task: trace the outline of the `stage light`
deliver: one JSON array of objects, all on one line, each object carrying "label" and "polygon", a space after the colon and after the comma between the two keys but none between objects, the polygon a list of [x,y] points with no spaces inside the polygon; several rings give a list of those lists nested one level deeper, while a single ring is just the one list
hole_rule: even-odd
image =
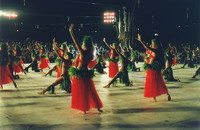
[{"label": "stage light", "polygon": [[12,18],[16,18],[18,15],[14,12],[5,12],[1,10],[0,11],[0,17],[5,17]]},{"label": "stage light", "polygon": [[104,16],[102,17],[104,18],[103,22],[106,23],[114,23],[115,21],[115,13],[113,12],[107,12],[109,11],[103,13]]}]

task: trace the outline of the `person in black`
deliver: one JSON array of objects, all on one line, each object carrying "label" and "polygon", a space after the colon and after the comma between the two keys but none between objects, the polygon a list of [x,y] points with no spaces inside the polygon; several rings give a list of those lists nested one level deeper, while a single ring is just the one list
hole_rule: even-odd
[{"label": "person in black", "polygon": [[194,68],[193,58],[192,57],[193,55],[192,50],[188,49],[190,48],[185,48],[185,51],[187,55],[186,56],[184,60],[184,65],[180,68],[184,68],[188,63],[188,67],[193,68]]},{"label": "person in black", "polygon": [[[29,66],[24,69],[27,73],[28,71],[28,70],[31,66],[32,68],[32,70],[36,71],[34,72],[39,72],[40,70],[38,68],[38,61],[40,58],[39,57],[39,53],[38,49],[34,49],[32,50],[29,48],[28,50],[31,52],[32,56],[32,62]],[[35,43],[35,47],[38,47],[36,45]]]}]

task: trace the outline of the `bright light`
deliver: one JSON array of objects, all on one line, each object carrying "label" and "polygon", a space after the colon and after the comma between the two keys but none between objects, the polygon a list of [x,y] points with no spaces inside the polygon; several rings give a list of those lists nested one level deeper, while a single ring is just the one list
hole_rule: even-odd
[{"label": "bright light", "polygon": [[12,18],[16,18],[17,16],[18,15],[14,12],[3,12],[1,9],[0,12],[0,16]]},{"label": "bright light", "polygon": [[154,36],[158,36],[158,33],[155,33]]},{"label": "bright light", "polygon": [[103,19],[104,23],[111,23],[115,22],[115,13],[113,12],[106,12],[102,13],[104,14],[104,21]]}]

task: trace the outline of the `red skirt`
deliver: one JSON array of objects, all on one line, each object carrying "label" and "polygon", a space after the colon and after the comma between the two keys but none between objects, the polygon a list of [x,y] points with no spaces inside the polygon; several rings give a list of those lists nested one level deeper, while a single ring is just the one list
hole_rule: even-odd
[{"label": "red skirt", "polygon": [[94,84],[93,80],[89,78],[78,78],[75,76],[73,76],[72,79],[72,98],[71,107],[75,109],[77,109],[83,111],[87,111],[91,109],[89,108],[102,108],[103,106],[103,105],[98,95],[95,87]]},{"label": "red skirt", "polygon": [[175,56],[173,59],[173,66],[177,65],[177,60]]},{"label": "red skirt", "polygon": [[91,60],[87,67],[90,69],[94,67],[96,64],[96,60],[93,60],[92,62]]},{"label": "red skirt", "polygon": [[114,62],[111,62],[110,60],[109,64],[108,73],[110,78],[113,78],[119,71],[118,63]]},{"label": "red skirt", "polygon": [[23,65],[25,63],[21,60],[20,59],[20,64]]},{"label": "red skirt", "polygon": [[0,85],[2,85],[7,84],[12,82],[12,79],[10,78],[11,74],[9,69],[8,66],[0,66]]},{"label": "red skirt", "polygon": [[48,65],[49,61],[47,58],[40,58],[39,68],[42,69],[49,68],[49,63]]},{"label": "red skirt", "polygon": [[159,96],[159,95],[168,93],[168,90],[165,84],[162,73],[161,74],[161,70],[156,70],[148,69],[146,73],[146,79],[144,91],[144,97],[154,97]]},{"label": "red skirt", "polygon": [[13,64],[13,70],[16,74],[17,73],[23,72],[23,68],[22,70],[21,65],[20,63],[18,64]]}]

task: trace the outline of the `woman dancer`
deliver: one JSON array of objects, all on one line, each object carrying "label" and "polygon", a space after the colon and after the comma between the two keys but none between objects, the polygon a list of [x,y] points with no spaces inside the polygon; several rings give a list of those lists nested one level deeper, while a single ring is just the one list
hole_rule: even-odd
[{"label": "woman dancer", "polygon": [[[43,76],[45,76],[49,75],[47,74],[52,75],[52,72],[55,71],[57,72],[57,78],[58,78],[61,76],[62,72],[62,60],[58,55],[57,58],[55,60],[56,65]],[[56,48],[60,51],[58,52],[63,58],[64,56],[68,51],[66,43],[65,42],[61,44],[61,47],[58,47]],[[53,44],[55,41],[55,37],[53,40]],[[69,53],[67,54],[72,54],[69,56],[72,57],[74,56],[70,56],[73,54]]]},{"label": "woman dancer", "polygon": [[0,88],[3,89],[3,85],[6,84],[13,82],[13,83],[15,87],[16,88],[17,88],[17,84],[15,83],[10,71],[8,67],[9,59],[8,53],[7,50],[7,45],[2,43],[0,43]]},{"label": "woman dancer", "polygon": [[14,54],[15,57],[13,67],[13,71],[15,72],[15,76],[19,78],[19,74],[18,76],[17,73],[24,72],[26,75],[26,73],[23,68],[22,66],[23,64],[22,57],[22,53],[21,49],[19,45],[16,45],[14,51],[15,51]]},{"label": "woman dancer", "polygon": [[41,45],[38,43],[37,42],[36,47],[39,51],[40,53],[40,58],[39,67],[41,70],[41,71],[46,68],[49,68],[50,70],[49,63],[50,63],[48,57],[46,55],[45,49],[45,45]]},{"label": "woman dancer", "polygon": [[156,102],[158,102],[157,101],[156,97],[162,94],[167,94],[168,96],[168,101],[172,100],[171,99],[171,97],[166,86],[162,75],[161,70],[164,69],[165,65],[164,58],[164,53],[162,49],[162,47],[160,43],[158,43],[156,39],[153,39],[151,43],[151,47],[147,46],[146,44],[142,42],[141,37],[138,33],[138,37],[137,39],[144,47],[144,48],[149,50],[150,51],[150,55],[148,61],[145,65],[144,67],[146,70],[146,79],[144,91],[144,97],[151,97],[154,99],[150,101]]},{"label": "woman dancer", "polygon": [[118,56],[116,52],[113,47],[115,43],[113,43],[113,46],[108,46],[110,45],[106,42],[105,37],[103,40],[104,42],[110,50],[109,57],[109,61],[108,74],[110,78],[114,78],[114,77],[119,71],[118,63],[119,59],[118,61]]},{"label": "woman dancer", "polygon": [[168,81],[179,81],[180,83],[180,80],[179,79],[175,79],[173,75],[173,73],[172,66],[174,62],[173,61],[174,56],[173,55],[170,50],[170,48],[168,48],[166,52],[166,67],[163,71],[164,79]]},{"label": "woman dancer", "polygon": [[113,47],[117,53],[121,58],[121,63],[122,63],[120,71],[116,74],[112,80],[105,86],[103,87],[106,88],[110,88],[110,85],[114,83],[117,79],[118,78],[120,78],[120,83],[125,84],[125,86],[132,86],[132,82],[130,82],[128,72],[128,64],[132,63],[131,62],[128,58],[130,56],[125,55],[127,54],[125,52],[123,56],[122,53],[121,53],[116,49],[115,44]]},{"label": "woman dancer", "polygon": [[57,55],[61,58],[62,62],[62,69],[61,67],[62,72],[61,76],[53,83],[47,88],[40,92],[37,93],[40,94],[45,94],[46,92],[51,90],[51,94],[55,93],[54,92],[54,89],[56,85],[61,84],[61,89],[65,90],[68,93],[72,92],[71,91],[71,84],[70,77],[68,73],[68,71],[70,67],[72,64],[71,58],[69,54],[66,51],[66,55],[61,56],[61,54],[59,52],[59,47],[58,49],[57,44],[55,41],[53,44],[53,47]]},{"label": "woman dancer", "polygon": [[72,76],[72,100],[71,107],[75,109],[77,109],[84,112],[86,115],[86,111],[90,110],[90,108],[96,108],[99,112],[103,112],[100,108],[104,107],[99,97],[95,88],[94,82],[93,82],[92,78],[94,75],[94,74],[93,70],[88,70],[87,66],[93,58],[93,43],[90,36],[86,36],[84,37],[82,46],[79,45],[73,33],[73,29],[74,25],[72,24],[69,29],[70,34],[75,45],[80,55],[77,59],[77,64],[78,62],[76,69],[74,66],[70,71],[70,72]]},{"label": "woman dancer", "polygon": [[[24,69],[27,73],[28,71],[28,70],[31,66],[32,68],[32,70],[36,71],[34,72],[39,72],[38,65],[38,60],[40,59],[38,50],[36,49],[28,48],[28,51],[30,51],[32,59],[32,63]],[[35,43],[34,48],[37,48],[37,46]]]}]

